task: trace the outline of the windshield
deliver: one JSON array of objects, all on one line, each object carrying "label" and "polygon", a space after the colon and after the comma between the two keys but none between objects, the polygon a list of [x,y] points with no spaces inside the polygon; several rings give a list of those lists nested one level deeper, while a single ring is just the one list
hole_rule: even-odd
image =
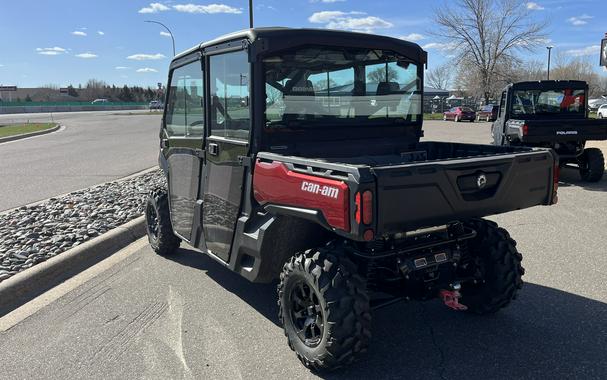
[{"label": "windshield", "polygon": [[266,128],[283,128],[317,126],[336,126],[340,125],[355,126],[372,124],[377,125],[401,125],[421,120],[422,93],[417,65],[401,56],[387,50],[320,47],[311,46],[285,52],[265,59],[266,121]]},{"label": "windshield", "polygon": [[562,114],[585,114],[585,90],[581,89],[552,89],[550,90],[518,90],[513,92],[512,115],[539,115]]}]

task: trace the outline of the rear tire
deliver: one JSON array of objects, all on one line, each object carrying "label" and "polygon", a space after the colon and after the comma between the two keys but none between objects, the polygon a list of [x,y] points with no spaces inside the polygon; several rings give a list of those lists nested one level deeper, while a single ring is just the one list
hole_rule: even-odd
[{"label": "rear tire", "polygon": [[581,179],[588,182],[597,182],[601,180],[603,176],[605,169],[605,164],[604,157],[600,149],[596,148],[586,148],[583,152],[578,158],[578,162],[580,174]]},{"label": "rear tire", "polygon": [[174,235],[170,217],[170,213],[168,201],[168,194],[164,188],[159,188],[150,192],[147,201],[145,214],[146,222],[146,229],[150,245],[157,254],[164,256],[173,254],[180,245],[181,239]]},{"label": "rear tire", "polygon": [[447,116],[445,115],[443,115],[443,121],[447,121]]},{"label": "rear tire", "polygon": [[469,241],[469,252],[476,274],[482,278],[481,282],[474,284],[469,282],[462,285],[461,292],[462,297],[460,302],[468,307],[468,311],[477,314],[491,314],[509,305],[511,301],[515,299],[518,291],[523,285],[522,277],[525,269],[521,266],[522,256],[516,249],[516,243],[510,236],[506,230],[498,227],[496,223],[480,219],[475,219],[470,222],[471,227],[477,232],[477,236]]},{"label": "rear tire", "polygon": [[454,122],[459,122],[460,121],[457,115],[454,117]]},{"label": "rear tire", "polygon": [[290,348],[294,350],[298,358],[307,368],[318,371],[335,369],[352,363],[358,354],[365,352],[371,335],[370,330],[371,319],[369,299],[364,278],[356,273],[356,266],[346,258],[340,248],[331,243],[325,247],[296,254],[284,265],[278,288],[279,319],[284,329]]}]

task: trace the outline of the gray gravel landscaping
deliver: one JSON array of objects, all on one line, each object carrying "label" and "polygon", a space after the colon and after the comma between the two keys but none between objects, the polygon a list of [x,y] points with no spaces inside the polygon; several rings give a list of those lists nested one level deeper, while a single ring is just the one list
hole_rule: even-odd
[{"label": "gray gravel landscaping", "polygon": [[24,206],[0,215],[0,282],[19,272],[31,267],[142,215],[144,211],[146,196],[151,189],[158,186],[164,186],[165,180],[160,170],[155,170],[126,180],[111,182],[50,199],[32,206]]}]

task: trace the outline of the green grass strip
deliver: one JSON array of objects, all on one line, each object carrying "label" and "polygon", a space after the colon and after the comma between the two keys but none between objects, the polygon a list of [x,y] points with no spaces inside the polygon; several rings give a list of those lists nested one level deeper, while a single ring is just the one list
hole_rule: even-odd
[{"label": "green grass strip", "polygon": [[0,138],[35,132],[46,130],[52,128],[56,126],[56,124],[50,123],[40,123],[38,124],[24,124],[4,125],[0,125]]}]

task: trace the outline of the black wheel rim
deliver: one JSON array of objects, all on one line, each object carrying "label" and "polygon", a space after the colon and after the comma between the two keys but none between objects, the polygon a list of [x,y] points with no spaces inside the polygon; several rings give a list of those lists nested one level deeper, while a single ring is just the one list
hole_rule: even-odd
[{"label": "black wheel rim", "polygon": [[146,211],[146,217],[148,229],[148,233],[155,239],[159,238],[158,237],[158,232],[159,226],[158,215],[156,210],[154,206],[150,203],[148,203]]},{"label": "black wheel rim", "polygon": [[315,347],[321,342],[324,332],[324,318],[319,298],[314,289],[303,281],[300,281],[291,288],[290,295],[290,313],[291,321],[300,340],[308,347]]}]

